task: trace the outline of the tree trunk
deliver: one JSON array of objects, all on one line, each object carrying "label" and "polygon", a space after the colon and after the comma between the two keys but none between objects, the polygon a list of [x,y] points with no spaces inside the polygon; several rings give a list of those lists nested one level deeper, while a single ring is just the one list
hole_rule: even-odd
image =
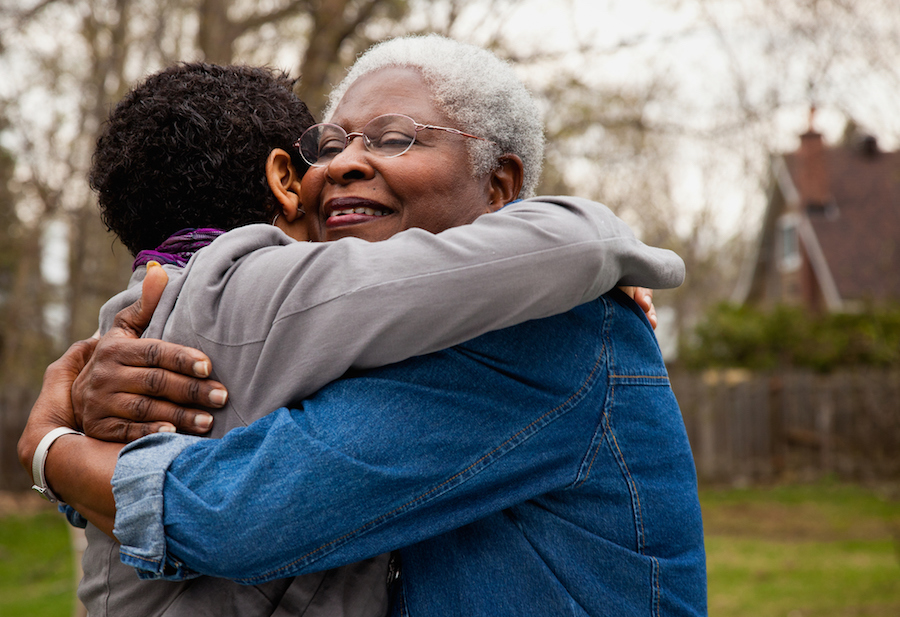
[{"label": "tree trunk", "polygon": [[235,40],[239,34],[238,29],[228,16],[229,10],[232,4],[232,0],[201,0],[198,15],[199,25],[197,43],[205,61],[216,64],[230,64],[233,60]]}]

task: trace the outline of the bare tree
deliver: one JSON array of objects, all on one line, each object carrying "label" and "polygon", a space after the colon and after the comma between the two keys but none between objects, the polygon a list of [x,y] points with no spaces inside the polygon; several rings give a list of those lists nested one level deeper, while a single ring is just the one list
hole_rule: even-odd
[{"label": "bare tree", "polygon": [[[543,191],[580,194],[605,202],[638,228],[646,241],[679,249],[689,263],[690,281],[680,293],[685,314],[726,295],[741,244],[722,234],[722,215],[735,210],[748,217],[761,205],[768,153],[791,145],[784,137],[785,119],[813,100],[825,114],[842,115],[888,139],[900,139],[900,121],[889,109],[899,88],[900,18],[891,0],[659,0],[658,9],[682,11],[694,16],[682,29],[659,34],[649,30],[617,37],[614,32],[572,34],[568,49],[548,51],[540,41],[528,45],[507,25],[527,3],[510,0],[267,0],[34,0],[27,5],[0,0],[0,72],[9,77],[0,87],[0,103],[10,123],[0,133],[15,158],[16,218],[39,255],[45,222],[58,219],[70,226],[68,281],[61,289],[48,288],[47,301],[62,301],[70,318],[64,339],[89,335],[100,302],[120,287],[127,274],[128,252],[103,231],[84,180],[95,136],[111,104],[137,79],[177,60],[204,59],[215,62],[282,63],[302,77],[299,92],[315,110],[321,109],[326,94],[356,54],[377,39],[407,32],[436,31],[487,46],[515,62],[546,109],[548,152]],[[630,52],[636,58],[628,80],[613,80],[597,69]],[[675,51],[698,41],[714,52],[683,65]],[[566,0],[556,10],[572,14],[572,33],[576,33],[576,0]],[[741,200],[725,193],[721,186],[740,186]]]},{"label": "bare tree", "polygon": [[[85,0],[75,3],[58,0],[44,0],[27,7],[0,7],[0,16],[5,26],[0,42],[2,71],[13,78],[0,95],[9,123],[5,133],[16,149],[15,172],[22,186],[16,210],[38,256],[41,252],[42,230],[48,221],[60,220],[68,224],[69,265],[65,284],[55,291],[69,319],[61,340],[72,340],[89,335],[95,328],[99,304],[122,287],[128,275],[129,254],[100,225],[93,196],[87,189],[85,179],[97,132],[111,107],[137,79],[176,60],[198,58],[219,63],[237,62],[240,50],[252,49],[266,28],[274,29],[279,40],[294,41],[304,38],[297,33],[313,34],[296,61],[307,74],[303,87],[318,101],[329,88],[329,78],[341,67],[342,49],[354,38],[360,47],[366,44],[363,26],[378,20],[394,21],[406,15],[407,5],[403,0],[289,0],[264,5],[240,0]],[[251,58],[259,63],[268,63],[263,58]]]},{"label": "bare tree", "polygon": [[[900,11],[888,0],[662,0],[658,6],[689,16],[680,29],[655,36],[606,37],[604,47],[581,45],[582,61],[567,71],[559,71],[538,90],[546,102],[549,147],[543,190],[588,195],[608,204],[641,231],[644,240],[676,249],[688,265],[688,281],[678,291],[657,295],[661,302],[676,305],[681,324],[690,325],[708,306],[731,296],[742,260],[764,204],[770,153],[794,148],[796,137],[806,129],[808,106],[817,105],[822,122],[839,126],[843,122],[861,125],[889,144],[900,142],[900,119],[893,109],[900,87]],[[628,82],[598,78],[592,69],[633,50],[635,59]],[[678,53],[680,49],[703,49],[702,54]]]}]

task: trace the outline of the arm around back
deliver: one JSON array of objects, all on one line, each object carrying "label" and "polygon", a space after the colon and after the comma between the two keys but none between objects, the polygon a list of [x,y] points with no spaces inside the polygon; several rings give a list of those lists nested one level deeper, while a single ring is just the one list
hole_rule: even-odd
[{"label": "arm around back", "polygon": [[[566,311],[596,297],[621,282],[659,288],[677,286],[684,277],[683,262],[672,252],[643,245],[625,224],[602,205],[582,199],[554,197],[517,202],[468,224],[435,235],[414,228],[378,244],[354,239],[318,244],[292,242],[271,226],[254,225],[225,234],[198,254],[162,300],[162,316],[153,320],[146,334],[199,348],[214,361],[216,377],[231,386],[230,403],[249,421],[272,409],[308,395],[352,368],[372,368],[451,346],[493,330]],[[118,382],[113,378],[84,395],[101,406],[113,396],[101,388]],[[123,360],[103,357],[110,371],[127,371]],[[181,408],[167,408],[169,421],[184,429],[197,430],[171,419]],[[167,392],[152,392],[154,402],[167,398]],[[287,369],[292,379],[282,379]]]},{"label": "arm around back", "polygon": [[[619,218],[601,204],[575,198],[546,198],[513,203],[498,212],[481,216],[474,223],[433,234],[415,228],[404,231],[387,241],[371,243],[351,238],[323,244],[293,243],[265,249],[271,237],[227,234],[212,245],[229,243],[228,251],[202,251],[195,259],[180,296],[187,305],[183,313],[203,350],[215,361],[218,354],[233,355],[235,365],[250,367],[255,373],[229,376],[234,384],[253,390],[240,393],[255,405],[275,407],[287,403],[263,398],[284,366],[291,367],[296,397],[307,396],[351,368],[373,368],[449,347],[489,332],[564,312],[596,298],[621,283],[654,288],[676,287],[683,281],[684,264],[673,252],[645,246]],[[259,251],[254,249],[245,243],[260,242]],[[218,377],[229,386],[228,378],[219,372]]]}]

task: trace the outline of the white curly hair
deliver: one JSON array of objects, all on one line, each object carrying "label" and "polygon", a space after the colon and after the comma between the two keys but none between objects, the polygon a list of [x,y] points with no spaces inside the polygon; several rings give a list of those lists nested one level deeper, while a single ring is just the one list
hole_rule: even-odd
[{"label": "white curly hair", "polygon": [[399,37],[376,44],[359,57],[340,84],[330,94],[325,118],[329,121],[342,97],[360,77],[377,70],[390,67],[412,67],[421,72],[437,105],[464,131],[493,141],[467,140],[473,173],[478,177],[495,169],[502,154],[517,154],[524,164],[524,180],[520,197],[532,197],[541,173],[544,150],[543,125],[534,99],[508,63],[488,50],[437,35]]}]

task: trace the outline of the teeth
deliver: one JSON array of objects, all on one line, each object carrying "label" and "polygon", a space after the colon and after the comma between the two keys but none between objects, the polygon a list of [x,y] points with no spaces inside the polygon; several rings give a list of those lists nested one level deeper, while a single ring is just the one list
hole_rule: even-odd
[{"label": "teeth", "polygon": [[332,212],[331,216],[339,216],[351,214],[363,214],[371,216],[383,216],[387,213],[383,211],[365,207],[359,207],[357,208],[350,208],[335,210]]}]

